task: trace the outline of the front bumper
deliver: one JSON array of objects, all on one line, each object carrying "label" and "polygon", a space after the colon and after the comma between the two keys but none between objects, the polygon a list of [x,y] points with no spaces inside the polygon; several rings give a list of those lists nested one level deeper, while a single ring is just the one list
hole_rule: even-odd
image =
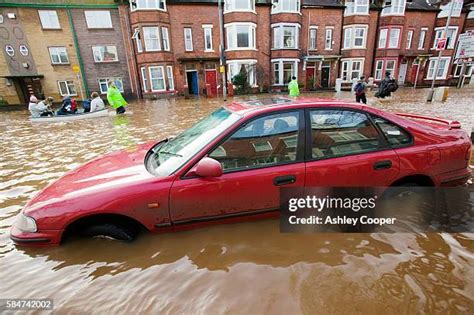
[{"label": "front bumper", "polygon": [[32,233],[26,232],[21,231],[13,226],[10,232],[10,237],[15,244],[23,246],[47,246],[58,245],[60,242],[62,230],[45,230]]}]

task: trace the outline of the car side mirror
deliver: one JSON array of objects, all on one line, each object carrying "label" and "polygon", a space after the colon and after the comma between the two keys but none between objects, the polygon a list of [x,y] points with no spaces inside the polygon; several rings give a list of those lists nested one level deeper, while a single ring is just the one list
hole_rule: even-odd
[{"label": "car side mirror", "polygon": [[205,157],[197,163],[195,171],[195,174],[200,177],[218,177],[222,175],[223,171],[222,166],[219,162],[214,159],[207,157]]}]

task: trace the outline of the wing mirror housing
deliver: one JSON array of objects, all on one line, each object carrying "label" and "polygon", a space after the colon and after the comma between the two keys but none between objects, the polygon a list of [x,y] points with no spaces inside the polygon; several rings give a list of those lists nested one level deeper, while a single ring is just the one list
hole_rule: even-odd
[{"label": "wing mirror housing", "polygon": [[207,177],[218,177],[222,175],[223,171],[222,166],[219,162],[214,159],[207,157],[205,157],[197,163],[195,170],[195,175],[206,178]]}]

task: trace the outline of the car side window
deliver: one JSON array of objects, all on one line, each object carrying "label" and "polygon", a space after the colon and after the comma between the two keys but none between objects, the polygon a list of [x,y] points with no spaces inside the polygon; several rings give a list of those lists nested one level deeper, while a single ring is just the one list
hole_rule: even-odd
[{"label": "car side window", "polygon": [[256,119],[245,125],[238,130],[229,138],[209,154],[209,157],[213,158],[221,163],[224,171],[270,166],[296,161],[299,127],[299,113],[296,111],[275,114]]},{"label": "car side window", "polygon": [[398,147],[406,145],[412,143],[412,138],[410,134],[406,131],[400,127],[382,118],[376,116],[372,116],[373,120],[377,126],[381,129],[387,140],[389,144],[393,147]]},{"label": "car side window", "polygon": [[312,158],[324,158],[341,156],[368,152],[376,150],[380,147],[381,143],[378,132],[368,117],[364,113],[348,110],[333,109],[335,110],[314,110],[310,111],[312,151]]}]

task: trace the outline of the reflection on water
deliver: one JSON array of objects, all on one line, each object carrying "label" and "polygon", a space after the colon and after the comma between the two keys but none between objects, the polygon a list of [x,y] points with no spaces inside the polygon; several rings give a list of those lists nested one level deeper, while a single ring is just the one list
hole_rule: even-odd
[{"label": "reflection on water", "polygon": [[[127,244],[104,240],[75,240],[55,248],[17,248],[8,240],[8,229],[19,210],[35,192],[67,171],[99,155],[121,148],[131,148],[137,143],[173,136],[222,104],[220,100],[173,100],[134,102],[130,107],[133,115],[55,124],[32,124],[26,121],[27,112],[2,112],[0,116],[3,149],[0,158],[0,298],[53,298],[56,310],[62,313],[141,312],[147,313],[166,312],[173,314],[202,312],[255,314],[260,313],[378,313],[382,311],[392,313],[438,312],[471,313],[474,308],[473,234],[280,234],[278,220],[219,226],[171,234],[143,235],[135,242]],[[422,99],[424,91],[409,91],[405,100],[397,94],[392,100],[381,102],[369,97],[373,105],[393,110],[441,116],[459,120],[469,132],[474,120],[473,91],[456,92],[446,104],[415,104],[415,99]],[[316,97],[335,97],[334,93],[324,93]],[[342,93],[339,97],[353,97],[348,93]]]}]

